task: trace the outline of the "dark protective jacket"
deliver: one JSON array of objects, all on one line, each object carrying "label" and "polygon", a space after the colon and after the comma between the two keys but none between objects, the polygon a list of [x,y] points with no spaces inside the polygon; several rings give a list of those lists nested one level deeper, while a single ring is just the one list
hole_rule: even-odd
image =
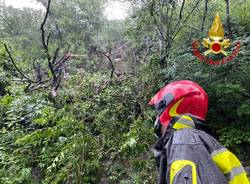
[{"label": "dark protective jacket", "polygon": [[174,122],[170,124],[171,127],[167,129],[165,135],[160,138],[156,145],[152,149],[157,161],[159,177],[159,181],[158,184],[249,184],[246,172],[235,155],[222,146],[217,140],[203,131],[196,129],[195,121],[189,115],[181,115]]}]

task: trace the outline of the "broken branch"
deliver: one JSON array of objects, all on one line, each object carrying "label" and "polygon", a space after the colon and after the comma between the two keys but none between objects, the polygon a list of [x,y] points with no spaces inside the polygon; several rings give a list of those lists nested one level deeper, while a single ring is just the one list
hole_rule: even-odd
[{"label": "broken branch", "polygon": [[5,49],[10,59],[10,60],[12,63],[17,72],[30,83],[31,83],[35,82],[33,81],[28,77],[19,69],[14,61],[14,60],[6,44],[4,44]]}]

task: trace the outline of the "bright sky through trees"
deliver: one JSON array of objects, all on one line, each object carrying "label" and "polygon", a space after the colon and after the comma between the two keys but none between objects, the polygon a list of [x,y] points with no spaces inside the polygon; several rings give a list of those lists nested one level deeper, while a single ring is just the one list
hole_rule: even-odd
[{"label": "bright sky through trees", "polygon": [[112,1],[112,0],[108,2],[106,7],[105,14],[109,20],[118,19],[123,19],[128,15],[129,5],[123,2]]},{"label": "bright sky through trees", "polygon": [[[120,19],[124,19],[128,14],[128,8],[129,8],[128,4],[123,3],[121,2],[113,1],[109,1],[106,6],[105,14],[109,20]],[[36,1],[32,0],[5,0],[6,4],[7,5],[11,5],[16,8],[30,7],[35,9],[39,9],[42,7]]]},{"label": "bright sky through trees", "polygon": [[41,7],[36,1],[30,0],[5,0],[6,5],[10,5],[16,8],[30,7],[36,9],[40,9]]}]

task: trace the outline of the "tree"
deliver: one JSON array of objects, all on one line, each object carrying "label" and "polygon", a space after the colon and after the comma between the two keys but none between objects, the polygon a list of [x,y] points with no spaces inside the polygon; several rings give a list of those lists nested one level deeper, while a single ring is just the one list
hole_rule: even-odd
[{"label": "tree", "polygon": [[230,19],[230,7],[229,0],[225,0],[226,4],[226,10],[227,24],[228,31],[229,37],[230,38],[232,39],[233,37],[231,26]]},{"label": "tree", "polygon": [[160,60],[160,64],[163,69],[167,66],[167,60],[169,56],[173,43],[181,30],[185,25],[185,24],[190,17],[201,2],[201,0],[198,0],[193,3],[189,2],[187,2],[184,0],[180,2],[178,1],[166,1],[156,0],[144,1],[144,0],[139,2],[139,6],[145,7],[145,8],[150,14],[152,20],[155,26],[159,40]]},{"label": "tree", "polygon": [[[46,11],[40,27],[41,34],[40,38],[43,52],[39,53],[35,58],[25,56],[27,59],[34,60],[33,67],[29,67],[31,75],[27,75],[19,68],[14,59],[11,52],[5,44],[5,48],[9,56],[10,60],[19,76],[21,82],[27,83],[25,91],[32,91],[41,88],[46,88],[50,86],[52,96],[57,96],[57,91],[61,84],[62,76],[65,70],[69,65],[64,63],[71,57],[81,58],[84,54],[68,54],[71,53],[79,53],[86,52],[85,49],[88,50],[94,31],[92,30],[98,29],[100,18],[95,18],[100,14],[101,2],[97,0],[95,4],[91,4],[87,1],[75,2],[71,1],[71,11],[63,11],[66,9],[68,10],[63,1],[55,1],[54,10],[51,6],[51,0],[46,5],[46,1],[41,1],[46,7]],[[91,12],[94,16],[89,15],[90,13],[85,16],[83,10],[91,10]],[[61,26],[65,26],[63,20],[71,24],[69,29]],[[75,42],[69,42],[69,38],[75,35]],[[39,44],[35,43],[37,50],[41,50]],[[66,17],[63,13],[70,13]],[[79,8],[83,12],[79,14]],[[15,23],[14,19],[9,22]],[[43,61],[47,59],[47,64]],[[88,5],[88,9],[84,7]],[[95,6],[95,9],[90,7]],[[72,11],[72,9],[76,11]]]}]

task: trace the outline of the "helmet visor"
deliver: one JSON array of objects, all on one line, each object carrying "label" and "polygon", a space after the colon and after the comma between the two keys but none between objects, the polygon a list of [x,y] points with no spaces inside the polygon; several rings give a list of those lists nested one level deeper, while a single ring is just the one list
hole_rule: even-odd
[{"label": "helmet visor", "polygon": [[160,116],[166,109],[169,105],[170,103],[174,101],[174,96],[170,93],[169,93],[165,95],[162,100],[157,103],[154,105],[156,109],[158,116]]}]

